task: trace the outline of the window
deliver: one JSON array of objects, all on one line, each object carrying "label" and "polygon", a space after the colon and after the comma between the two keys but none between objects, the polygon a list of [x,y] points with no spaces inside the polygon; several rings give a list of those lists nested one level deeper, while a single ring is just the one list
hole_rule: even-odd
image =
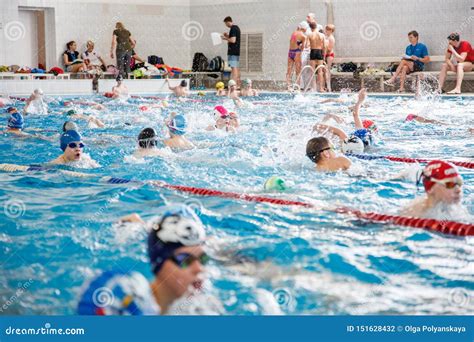
[{"label": "window", "polygon": [[240,67],[241,71],[246,72],[263,72],[263,33],[246,33],[241,35],[241,44]]}]

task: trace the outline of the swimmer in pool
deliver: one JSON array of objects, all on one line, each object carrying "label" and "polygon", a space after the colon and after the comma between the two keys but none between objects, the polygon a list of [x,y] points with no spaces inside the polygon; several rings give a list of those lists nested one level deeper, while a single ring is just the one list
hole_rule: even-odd
[{"label": "swimmer in pool", "polygon": [[221,81],[219,82],[217,82],[215,88],[216,86],[216,96],[226,96],[227,94],[224,83]]},{"label": "swimmer in pool", "polygon": [[164,144],[172,149],[185,150],[191,149],[195,147],[193,143],[192,143],[184,136],[186,132],[187,124],[185,117],[183,115],[172,113],[170,118],[168,118],[165,122],[170,134],[170,138],[164,140]]},{"label": "swimmer in pool", "polygon": [[85,115],[80,113],[76,110],[75,109],[71,109],[64,113],[64,114],[70,118],[68,119],[77,120],[82,120],[86,121],[89,125],[89,126],[94,125],[98,127],[98,128],[102,128],[106,126],[105,125],[102,121],[91,115]]},{"label": "swimmer in pool", "polygon": [[238,90],[237,89],[237,85],[235,81],[234,80],[230,80],[228,83],[228,97],[233,100],[234,104],[238,107],[242,107],[244,105],[242,100],[240,99],[239,94],[240,94]]},{"label": "swimmer in pool", "polygon": [[164,146],[162,141],[159,140],[156,131],[152,128],[145,128],[139,133],[138,138],[138,149],[134,152],[133,156],[137,158],[163,156],[162,151],[157,147],[161,145]]},{"label": "swimmer in pool", "polygon": [[240,96],[244,97],[245,95],[246,97],[253,96],[258,96],[258,91],[252,88],[252,82],[249,78],[242,80],[242,85],[240,93]]},{"label": "swimmer in pool", "polygon": [[29,134],[22,131],[24,126],[24,120],[22,115],[18,112],[16,108],[12,107],[8,107],[6,112],[11,116],[8,119],[7,128],[4,133],[8,133],[13,134],[20,136],[28,136]]},{"label": "swimmer in pool", "polygon": [[326,172],[333,172],[341,170],[345,171],[349,169],[352,164],[350,160],[346,157],[337,155],[334,147],[328,139],[324,137],[316,137],[309,140],[306,146],[306,155],[310,160],[316,164],[316,170]]},{"label": "swimmer in pool", "polygon": [[28,114],[30,109],[31,109],[32,104],[37,102],[41,108],[39,108],[42,112],[45,111],[45,107],[46,105],[43,100],[43,96],[44,94],[42,90],[38,88],[33,91],[33,92],[30,96],[26,101],[25,106],[23,110],[23,112],[26,116]]},{"label": "swimmer in pool", "polygon": [[419,180],[423,185],[427,195],[416,199],[400,212],[401,215],[406,216],[424,218],[449,219],[459,219],[460,215],[470,216],[466,208],[461,205],[462,197],[462,187],[463,183],[462,178],[454,164],[438,160],[435,160],[428,163],[421,173]]},{"label": "swimmer in pool", "polygon": [[[376,124],[371,120],[361,120],[360,115],[360,108],[366,98],[366,89],[364,88],[359,92],[357,101],[353,108],[353,116],[355,131],[348,135],[341,129],[322,123],[318,124],[313,127],[313,131],[323,134],[329,132],[338,137],[341,141],[341,148],[344,153],[353,153],[358,154],[363,153],[365,149],[372,145],[374,141],[373,137],[377,134],[378,130]],[[343,119],[333,114],[329,114],[324,118],[327,119],[332,118],[339,123],[343,122]]]},{"label": "swimmer in pool", "polygon": [[168,77],[167,79],[166,77],[166,81],[168,85],[169,90],[170,90],[174,93],[176,97],[181,98],[179,97],[184,97],[188,96],[188,92],[187,87],[188,85],[187,80],[182,80],[179,85],[172,87],[170,86]]},{"label": "swimmer in pool", "polygon": [[63,152],[63,154],[54,160],[49,163],[50,164],[56,165],[60,164],[65,165],[75,162],[81,161],[85,161],[94,168],[100,166],[88,156],[83,155],[83,150],[85,146],[82,141],[82,137],[76,130],[70,130],[63,133],[60,137],[60,147]]},{"label": "swimmer in pool", "polygon": [[[179,298],[184,298],[188,301],[202,290],[204,265],[210,260],[203,248],[206,237],[205,229],[200,219],[190,207],[183,205],[169,205],[161,217],[152,221],[147,225],[151,227],[148,236],[148,252],[153,278],[150,283],[139,272],[108,271],[95,278],[82,294],[78,306],[78,314],[85,315],[155,315],[173,313],[173,305]],[[116,300],[108,301],[107,305],[100,305],[94,295],[98,289],[114,294]],[[120,219],[124,226],[120,228],[126,229],[125,224],[135,223],[146,226],[147,224],[136,214],[132,214]]]},{"label": "swimmer in pool", "polygon": [[212,130],[220,129],[224,130],[228,132],[235,132],[239,126],[239,122],[238,115],[233,112],[228,112],[226,108],[222,106],[216,106],[214,109],[214,117],[216,121],[215,124],[207,127],[207,130],[211,131]]},{"label": "swimmer in pool", "polygon": [[114,99],[121,98],[127,98],[129,94],[128,88],[123,81],[123,77],[120,75],[118,75],[116,79],[117,84],[112,88],[112,96],[110,96]]}]

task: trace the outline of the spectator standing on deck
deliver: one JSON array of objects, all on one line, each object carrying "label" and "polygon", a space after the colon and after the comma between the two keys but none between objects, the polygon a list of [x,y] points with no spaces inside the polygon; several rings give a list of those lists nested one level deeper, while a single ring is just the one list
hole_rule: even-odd
[{"label": "spectator standing on deck", "polygon": [[230,29],[229,33],[225,33],[222,35],[222,39],[228,41],[228,63],[231,68],[231,77],[240,87],[240,72],[239,67],[240,51],[240,47],[241,35],[240,28],[236,25],[234,25],[231,17],[227,16],[224,20],[225,25]]},{"label": "spectator standing on deck", "polygon": [[114,51],[115,49],[115,54],[117,66],[119,73],[123,78],[127,78],[130,71],[130,66],[132,54],[132,48],[135,44],[135,41],[132,37],[130,31],[127,30],[121,22],[116,22],[116,28],[113,32],[112,43],[111,48],[110,55],[113,60],[114,56]]}]

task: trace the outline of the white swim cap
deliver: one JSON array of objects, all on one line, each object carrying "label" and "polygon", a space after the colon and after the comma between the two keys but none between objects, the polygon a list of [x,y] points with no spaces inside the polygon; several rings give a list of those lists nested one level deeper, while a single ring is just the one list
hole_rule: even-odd
[{"label": "white swim cap", "polygon": [[43,95],[43,93],[42,89],[38,88],[34,90],[34,93],[39,95]]},{"label": "white swim cap", "polygon": [[228,85],[229,87],[234,86],[236,86],[236,82],[235,81],[231,79],[230,81],[229,79]]},{"label": "white swim cap", "polygon": [[309,26],[307,22],[305,21],[303,21],[299,23],[298,28],[299,29],[304,29],[305,31],[309,29]]},{"label": "white swim cap", "polygon": [[364,151],[364,144],[361,139],[355,136],[352,136],[342,142],[341,147],[343,153],[345,154],[349,153],[354,154],[362,154]]}]

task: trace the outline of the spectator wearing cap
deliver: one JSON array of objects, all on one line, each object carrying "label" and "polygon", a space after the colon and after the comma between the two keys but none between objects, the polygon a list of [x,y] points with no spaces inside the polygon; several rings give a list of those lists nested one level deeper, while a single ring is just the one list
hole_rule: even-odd
[{"label": "spectator wearing cap", "polygon": [[473,70],[474,56],[474,51],[471,45],[468,41],[460,41],[460,35],[457,33],[452,33],[447,37],[448,41],[448,46],[445,57],[445,61],[442,66],[439,78],[439,92],[443,92],[443,88],[448,71],[456,72],[457,75],[455,88],[448,92],[448,94],[461,94],[461,87],[464,76],[464,72],[468,72]]}]

